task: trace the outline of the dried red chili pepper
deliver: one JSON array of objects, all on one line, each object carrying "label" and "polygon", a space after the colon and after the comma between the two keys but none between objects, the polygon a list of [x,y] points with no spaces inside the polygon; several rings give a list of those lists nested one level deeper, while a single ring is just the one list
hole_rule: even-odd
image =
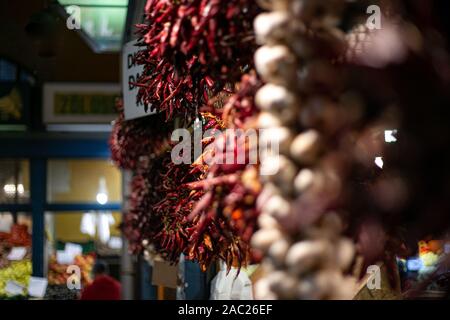
[{"label": "dried red chili pepper", "polygon": [[217,94],[229,83],[235,83],[240,77],[244,69],[251,65],[255,48],[252,23],[259,10],[255,2],[247,0],[232,0],[228,1],[212,0],[148,0],[145,9],[145,23],[136,25],[140,38],[137,45],[144,48],[136,57],[137,63],[144,65],[144,71],[135,84],[140,88],[138,98],[147,108],[150,104],[159,111],[164,111],[168,120],[175,115],[183,115],[192,114],[198,106],[206,105],[210,96]]},{"label": "dried red chili pepper", "polygon": [[143,157],[154,158],[161,154],[169,148],[169,136],[171,127],[167,125],[161,115],[154,115],[151,117],[147,117],[125,121],[122,100],[118,100],[116,106],[120,116],[115,120],[109,142],[111,151],[111,156],[116,165],[121,168],[135,170]]},{"label": "dried red chili pepper", "polygon": [[[131,208],[125,217],[124,230],[129,239],[131,247],[135,252],[142,252],[144,242],[151,243],[153,250],[169,261],[176,262],[181,253],[185,253],[188,259],[196,260],[204,270],[213,261],[219,258],[227,262],[230,267],[233,263],[239,266],[246,263],[249,250],[248,242],[255,228],[257,214],[254,201],[259,191],[256,177],[255,166],[246,170],[246,165],[214,164],[211,168],[198,160],[192,165],[176,165],[170,161],[170,152],[166,153],[152,162],[152,168],[147,172],[137,175],[133,181],[133,194],[131,198]],[[244,77],[237,94],[230,97],[227,104],[220,112],[222,120],[209,113],[201,113],[205,129],[223,129],[226,121],[230,127],[243,128],[246,120],[255,114],[253,95],[259,85],[258,79],[253,75]],[[213,142],[215,138],[206,138],[201,142],[205,146]],[[211,107],[211,111],[218,111]]]},{"label": "dried red chili pepper", "polygon": [[[194,190],[203,190],[204,194],[196,203],[187,219],[194,221],[206,221],[210,220],[219,222],[217,226],[221,236],[221,242],[225,245],[221,248],[222,258],[226,261],[229,269],[233,263],[239,266],[247,263],[248,254],[250,249],[248,243],[256,227],[258,212],[256,208],[256,200],[261,188],[258,178],[257,165],[249,165],[248,158],[244,164],[228,164],[224,161],[212,164],[209,168],[207,177],[203,180],[187,184],[185,185]],[[254,101],[254,96],[261,83],[254,73],[244,76],[238,87],[237,93],[230,97],[222,111],[222,120],[227,128],[240,129],[245,129],[245,123],[258,113]],[[191,241],[195,242],[202,238],[204,229],[202,224],[197,224],[197,228],[192,230]],[[235,148],[243,148],[247,155],[249,145],[245,144],[235,144]],[[225,143],[226,139],[219,139],[217,142]],[[236,149],[232,152],[237,153]]]},{"label": "dried red chili pepper", "polygon": [[[216,258],[220,252],[216,246],[211,246],[210,239],[216,238],[217,228],[214,221],[204,219],[200,220],[191,221],[187,219],[195,204],[203,194],[203,190],[192,190],[186,187],[185,184],[203,179],[208,166],[195,164],[191,165],[176,165],[171,162],[165,166],[166,170],[161,173],[162,180],[158,192],[162,195],[162,199],[152,207],[152,212],[157,212],[161,221],[160,230],[151,241],[156,251],[167,260],[173,262],[177,261],[181,253],[185,253],[189,259],[197,260],[204,269],[210,264],[212,260]],[[212,128],[218,129],[222,126],[221,122],[210,114],[202,114],[203,121]],[[206,233],[202,234],[202,238],[193,238],[193,231],[201,229]]]}]

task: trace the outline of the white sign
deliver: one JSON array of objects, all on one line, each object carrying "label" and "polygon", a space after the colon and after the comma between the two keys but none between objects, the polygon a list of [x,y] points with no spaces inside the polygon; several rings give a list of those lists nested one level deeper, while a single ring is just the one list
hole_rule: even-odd
[{"label": "white sign", "polygon": [[82,254],[82,246],[78,244],[72,243],[66,243],[65,246],[65,252],[73,256],[74,257]]},{"label": "white sign", "polygon": [[71,254],[63,250],[57,250],[56,255],[56,259],[58,264],[66,265],[71,264],[72,264],[74,260],[74,256]]},{"label": "white sign", "polygon": [[8,254],[7,259],[11,261],[18,261],[22,260],[25,256],[27,251],[25,247],[13,247],[10,253]]},{"label": "white sign", "polygon": [[407,269],[410,271],[418,271],[423,268],[423,263],[421,259],[419,258],[416,258],[412,259],[408,259],[407,262]]},{"label": "white sign", "polygon": [[46,295],[45,294],[47,287],[48,283],[47,279],[43,278],[35,277],[31,277],[29,282],[28,289],[28,294],[33,297],[42,298]]},{"label": "white sign", "polygon": [[149,105],[146,113],[143,103],[138,104],[136,97],[138,93],[138,87],[133,84],[139,77],[142,73],[144,68],[142,65],[137,65],[134,58],[141,48],[135,46],[136,42],[135,40],[129,42],[123,47],[122,58],[122,81],[123,99],[125,119],[128,120],[143,117],[157,112],[150,107]]},{"label": "white sign", "polygon": [[5,288],[5,292],[10,295],[14,296],[19,295],[23,295],[23,293],[24,287],[20,284],[14,281],[8,281],[6,284]]},{"label": "white sign", "polygon": [[71,264],[74,262],[74,258],[77,256],[82,254],[82,246],[78,244],[72,243],[66,243],[65,246],[64,250],[57,250],[56,255],[56,259],[59,264]]}]

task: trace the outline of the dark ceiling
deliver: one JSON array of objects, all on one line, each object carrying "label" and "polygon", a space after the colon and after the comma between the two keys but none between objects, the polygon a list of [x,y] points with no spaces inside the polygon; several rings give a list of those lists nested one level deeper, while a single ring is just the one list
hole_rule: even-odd
[{"label": "dark ceiling", "polygon": [[25,67],[35,74],[38,80],[44,82],[50,81],[75,82],[119,82],[119,54],[95,54],[76,31],[68,30],[62,20],[58,24],[58,40],[53,44],[55,55],[51,57],[43,57],[39,55],[39,51],[25,31],[25,27],[33,14],[43,10],[50,1],[40,0],[14,1],[8,0],[0,0],[0,57],[9,59]]}]

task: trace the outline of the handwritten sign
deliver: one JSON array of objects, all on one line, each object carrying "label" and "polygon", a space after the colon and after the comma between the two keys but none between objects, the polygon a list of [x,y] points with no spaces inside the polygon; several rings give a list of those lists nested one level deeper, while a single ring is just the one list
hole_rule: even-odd
[{"label": "handwritten sign", "polygon": [[122,82],[123,98],[125,119],[128,120],[142,117],[157,113],[150,106],[146,112],[143,104],[137,101],[138,87],[134,84],[140,76],[144,70],[143,66],[136,63],[135,58],[140,49],[139,47],[135,46],[136,42],[133,40],[124,45],[122,56]]}]

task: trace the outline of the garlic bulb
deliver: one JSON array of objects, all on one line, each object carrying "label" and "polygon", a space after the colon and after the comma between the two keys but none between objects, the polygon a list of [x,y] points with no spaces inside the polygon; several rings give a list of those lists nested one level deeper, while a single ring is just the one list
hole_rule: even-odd
[{"label": "garlic bulb", "polygon": [[258,105],[260,109],[266,111],[270,112],[279,113],[286,109],[292,109],[296,110],[299,105],[299,103],[294,94],[290,93],[285,87],[277,85],[271,84],[267,84],[262,87],[258,91],[255,97],[256,104]]},{"label": "garlic bulb", "polygon": [[279,41],[284,38],[286,29],[289,27],[289,22],[290,16],[286,13],[281,11],[275,12],[263,13],[258,16],[257,17],[254,22],[254,27],[256,38],[257,43],[262,44],[266,43],[268,44],[275,43]]},{"label": "garlic bulb", "polygon": [[296,60],[293,54],[289,51],[287,47],[282,45],[277,45],[275,46],[265,46],[261,47],[256,51],[254,59],[255,59],[255,66],[262,79],[266,81],[270,79],[272,83],[283,85],[288,85],[296,82],[297,75],[296,70]]},{"label": "garlic bulb", "polygon": [[251,243],[253,247],[262,251],[267,251],[272,244],[276,241],[282,238],[282,234],[280,230],[272,228],[270,229],[261,229],[259,230],[253,235]]},{"label": "garlic bulb", "polygon": [[264,130],[260,130],[260,136],[259,141],[260,145],[264,146],[268,146],[272,143],[278,145],[281,154],[288,154],[290,149],[291,144],[293,139],[292,132],[286,127],[274,127],[272,128],[268,128]]},{"label": "garlic bulb", "polygon": [[297,194],[301,194],[307,190],[313,185],[315,176],[314,177],[314,173],[311,169],[305,168],[300,171],[296,177],[294,181],[294,187]]},{"label": "garlic bulb", "polygon": [[308,130],[308,131],[300,133],[293,141],[291,145],[290,151],[292,158],[303,164],[309,164],[313,163],[317,156],[320,150],[320,135],[317,131],[313,130]]},{"label": "garlic bulb", "polygon": [[281,119],[269,112],[261,112],[258,116],[257,123],[257,127],[260,129],[274,128],[279,127],[283,125]]}]

